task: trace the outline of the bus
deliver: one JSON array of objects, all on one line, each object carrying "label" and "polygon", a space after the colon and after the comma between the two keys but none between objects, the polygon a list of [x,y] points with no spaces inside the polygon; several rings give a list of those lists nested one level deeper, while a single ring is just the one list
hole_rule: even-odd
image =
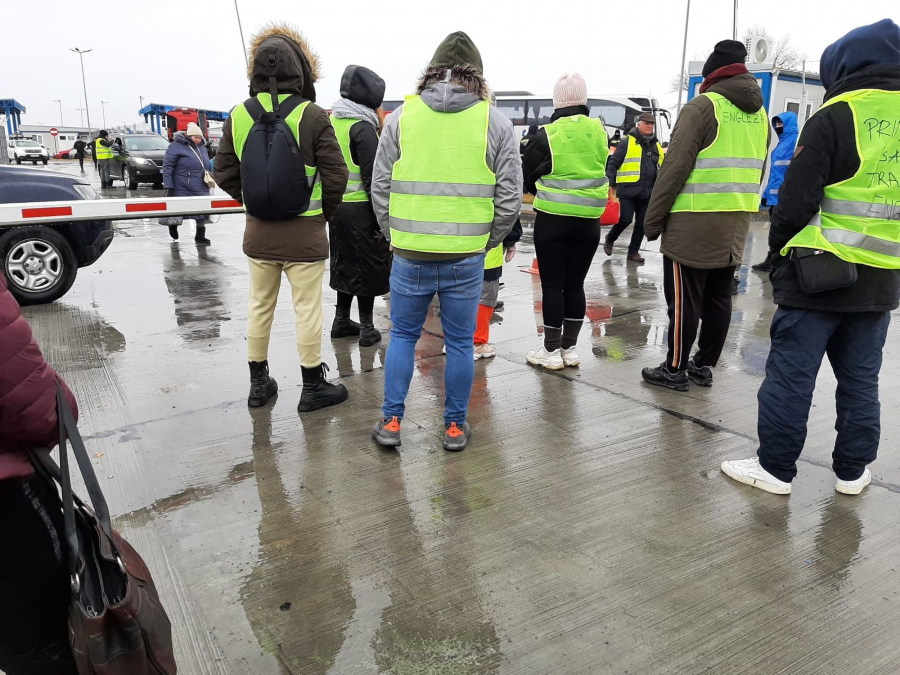
[{"label": "bus", "polygon": [[[671,134],[671,118],[668,111],[660,107],[657,100],[649,96],[605,96],[603,97],[590,97],[587,104],[590,112],[590,117],[601,118],[611,138],[618,129],[622,137],[635,125],[640,114],[646,112],[653,114],[656,119],[656,134],[660,142],[667,145]],[[535,96],[529,92],[496,92],[496,107],[512,121],[518,132],[524,134],[528,126],[533,124],[542,125],[549,124],[554,110],[552,98]],[[395,110],[402,104],[403,100],[384,100],[383,109],[388,113]]]}]

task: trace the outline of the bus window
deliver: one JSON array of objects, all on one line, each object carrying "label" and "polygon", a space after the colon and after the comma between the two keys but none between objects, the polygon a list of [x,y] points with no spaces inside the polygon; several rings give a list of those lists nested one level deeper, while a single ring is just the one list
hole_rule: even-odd
[{"label": "bus window", "polygon": [[553,103],[551,99],[536,99],[528,102],[528,117],[527,124],[532,124],[545,125],[550,123],[552,115],[554,111]]},{"label": "bus window", "polygon": [[625,130],[626,114],[626,108],[621,104],[600,99],[591,99],[587,102],[590,110],[590,117],[595,118],[603,118],[605,125]]},{"label": "bus window", "polygon": [[384,100],[382,105],[382,109],[387,113],[393,112],[403,104],[403,100]]},{"label": "bus window", "polygon": [[497,100],[497,109],[501,112],[516,126],[520,126],[525,124],[526,108],[526,104],[524,100]]}]

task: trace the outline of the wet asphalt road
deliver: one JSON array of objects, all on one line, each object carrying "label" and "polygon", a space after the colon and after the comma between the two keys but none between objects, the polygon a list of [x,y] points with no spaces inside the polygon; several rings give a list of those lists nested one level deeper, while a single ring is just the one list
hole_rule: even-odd
[{"label": "wet asphalt road", "polygon": [[[70,384],[81,406],[81,426],[119,526],[148,560],[175,626],[180,672],[277,674],[648,673],[895,673],[900,671],[898,582],[900,491],[897,330],[889,336],[882,380],[883,421],[882,456],[872,468],[877,480],[858,499],[835,494],[829,454],[834,440],[834,378],[824,365],[811,414],[807,447],[791,497],[775,496],[734,483],[718,472],[722,459],[751,456],[755,452],[756,393],[764,373],[772,306],[768,279],[748,269],[765,254],[766,224],[753,225],[728,341],[712,389],[693,387],[687,395],[649,388],[640,381],[640,369],[664,359],[666,327],[659,246],[650,244],[645,265],[626,264],[624,242],[609,259],[599,250],[587,282],[588,318],[579,343],[582,366],[556,375],[527,367],[523,354],[540,343],[540,286],[536,277],[518,271],[533,261],[528,243],[504,272],[504,310],[491,328],[498,358],[477,363],[470,417],[474,431],[469,450],[457,455],[440,450],[443,359],[438,314],[432,313],[419,346],[401,452],[382,452],[368,437],[379,410],[385,345],[361,349],[353,340],[324,341],[324,360],[351,391],[347,404],[299,417],[296,410],[301,381],[287,286],[276,314],[269,362],[281,389],[274,406],[248,411],[244,337],[248,280],[240,216],[227,216],[207,230],[213,246],[195,247],[188,224],[177,243],[155,221],[122,221],[111,248],[97,264],[81,272],[70,294],[55,304],[24,309],[46,356]],[[389,335],[388,304],[378,299],[375,322]],[[335,294],[326,288],[326,334]]]}]

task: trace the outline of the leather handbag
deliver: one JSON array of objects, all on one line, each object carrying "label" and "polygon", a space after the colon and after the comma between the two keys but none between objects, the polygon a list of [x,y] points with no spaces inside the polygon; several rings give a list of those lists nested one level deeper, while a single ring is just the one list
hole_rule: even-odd
[{"label": "leather handbag", "polygon": [[790,250],[800,287],[805,293],[813,294],[848,287],[856,283],[858,276],[858,271],[855,264],[845,261],[828,251],[816,249],[794,247]]},{"label": "leather handbag", "polygon": [[[32,452],[31,457],[38,474],[60,486],[71,593],[69,616],[70,642],[79,675],[176,675],[170,622],[162,605],[147,565],[133,548],[111,527],[109,510],[72,414],[61,388],[57,384],[57,405],[60,438],[59,445],[60,465],[56,465],[46,452]],[[69,442],[90,499],[93,510],[73,493],[69,464]]]},{"label": "leather handbag", "polygon": [[197,150],[193,147],[190,148],[200,162],[202,168],[204,173],[203,175],[203,179],[206,186],[211,189],[218,187],[212,174],[204,165],[202,158]]}]

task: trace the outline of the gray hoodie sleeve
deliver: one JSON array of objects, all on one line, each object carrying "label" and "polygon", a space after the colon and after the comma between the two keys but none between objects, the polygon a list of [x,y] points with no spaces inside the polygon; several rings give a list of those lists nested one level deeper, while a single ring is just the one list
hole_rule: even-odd
[{"label": "gray hoodie sleeve", "polygon": [[402,106],[394,112],[387,116],[378,147],[374,164],[371,187],[371,195],[372,205],[379,225],[385,237],[390,241],[389,212],[390,194],[393,166],[400,156],[399,139],[399,122]]},{"label": "gray hoodie sleeve", "polygon": [[495,108],[491,108],[490,112],[488,136],[488,166],[496,175],[496,185],[494,199],[494,218],[492,224],[490,237],[486,250],[490,251],[501,244],[514,226],[521,207],[523,181],[521,160],[518,140],[515,136],[512,123],[505,115]]}]

